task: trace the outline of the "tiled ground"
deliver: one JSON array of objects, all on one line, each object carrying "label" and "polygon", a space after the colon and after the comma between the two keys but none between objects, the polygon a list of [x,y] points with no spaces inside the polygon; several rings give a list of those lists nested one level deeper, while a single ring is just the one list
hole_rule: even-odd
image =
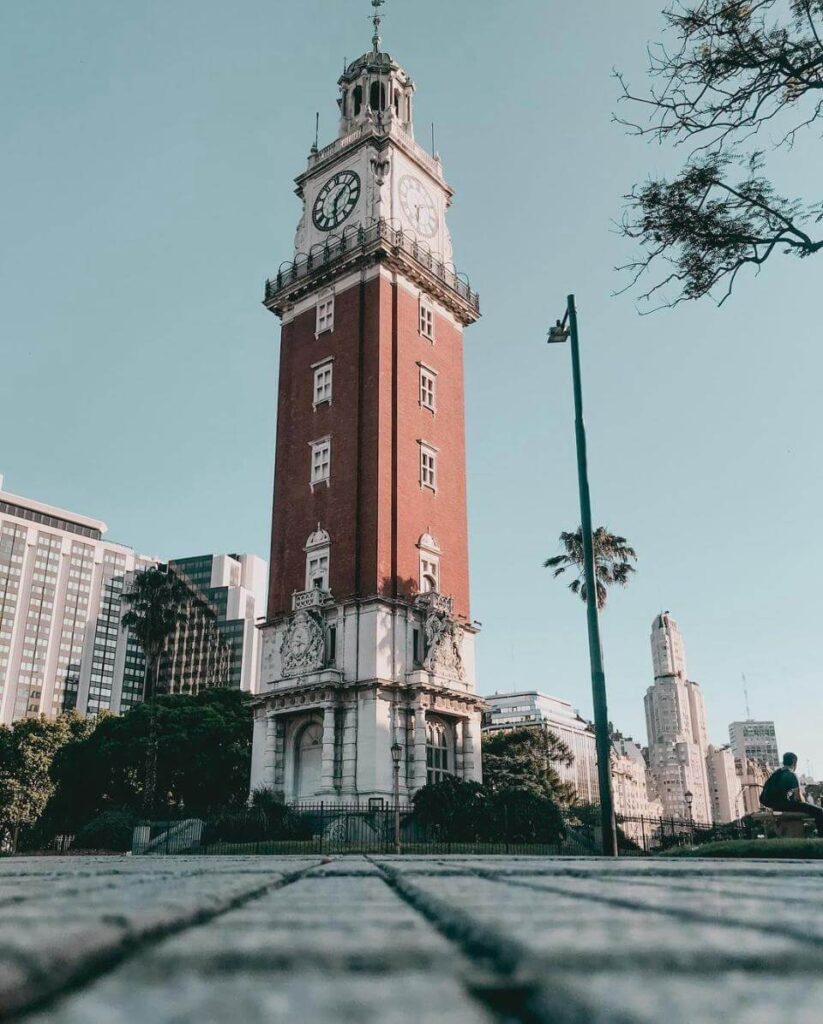
[{"label": "tiled ground", "polygon": [[818,1024],[823,1016],[823,863],[563,859],[559,858],[382,857],[332,859],[284,857],[224,858],[19,858],[0,860],[0,1019],[39,1024],[264,1024],[347,1024],[356,1022],[434,1024],[639,1024],[717,1022]]}]

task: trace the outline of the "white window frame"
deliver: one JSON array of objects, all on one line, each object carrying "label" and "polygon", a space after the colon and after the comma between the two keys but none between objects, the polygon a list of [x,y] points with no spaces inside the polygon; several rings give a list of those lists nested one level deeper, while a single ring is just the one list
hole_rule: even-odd
[{"label": "white window frame", "polygon": [[435,342],[435,310],[433,305],[422,294],[419,299],[418,322],[418,329],[421,336],[432,342]]},{"label": "white window frame", "polygon": [[438,485],[438,479],[437,458],[438,452],[437,448],[423,441],[419,441],[419,480],[421,488],[429,489],[435,493]]},{"label": "white window frame", "polygon": [[[418,362],[419,374],[419,383],[418,398],[420,407],[434,414],[437,409],[437,372],[430,367],[423,363]],[[430,403],[426,402],[426,397],[430,397]],[[430,387],[425,386],[428,381]]]},{"label": "white window frame", "polygon": [[318,297],[316,305],[316,322],[315,337],[319,337],[320,334],[334,331],[335,295],[331,294]]},{"label": "white window frame", "polygon": [[330,550],[327,546],[308,551],[306,557],[306,571],[305,588],[308,592],[316,587],[315,579],[320,578],[320,590],[329,591],[330,554]]},{"label": "white window frame", "polygon": [[[316,409],[319,405],[332,403],[333,383],[333,356],[317,363],[312,364],[312,368],[314,372],[313,383],[313,408]],[[322,381],[326,373],[328,374],[328,393],[324,394],[322,388],[325,386]]]},{"label": "white window frame", "polygon": [[[311,451],[310,470],[310,485],[312,490],[317,486],[324,484],[329,485],[331,472],[331,451],[332,445],[330,436],[325,437],[309,442]],[[322,461],[318,464],[317,454],[325,449],[327,455],[325,462],[325,475],[319,475],[322,471]]]},{"label": "white window frame", "polygon": [[[419,586],[421,594],[431,592],[440,593],[440,561],[439,556],[431,554],[427,552],[421,552],[420,559],[420,574]],[[428,580],[430,579],[434,581],[434,586],[429,585]]]}]

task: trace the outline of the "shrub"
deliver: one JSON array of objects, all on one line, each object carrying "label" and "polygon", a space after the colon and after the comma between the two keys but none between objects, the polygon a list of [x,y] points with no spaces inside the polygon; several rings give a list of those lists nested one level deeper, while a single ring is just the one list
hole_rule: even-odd
[{"label": "shrub", "polygon": [[78,832],[75,838],[74,847],[78,849],[124,852],[131,849],[133,829],[137,823],[137,817],[131,810],[119,808],[105,811],[85,824]]}]

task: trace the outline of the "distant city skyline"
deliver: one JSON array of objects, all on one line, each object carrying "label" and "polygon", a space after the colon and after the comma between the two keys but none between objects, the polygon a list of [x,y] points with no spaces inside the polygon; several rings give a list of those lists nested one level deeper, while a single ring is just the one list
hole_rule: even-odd
[{"label": "distant city skyline", "polygon": [[[610,228],[632,183],[676,165],[670,154],[627,137],[609,121],[617,99],[613,65],[641,85],[648,42],[660,39],[660,0],[598,10],[525,0],[514,19],[504,6],[396,0],[386,8],[383,44],[414,76],[418,142],[430,147],[430,122],[458,197],[448,216],[461,261],[481,295],[483,315],[465,346],[472,612],[485,625],[476,642],[479,692],[531,686],[561,695],[591,717],[584,607],[541,567],[562,532],[578,524],[568,351],[543,342],[569,291],[578,296],[594,520],[627,537],[639,554],[637,577],[610,598],[601,620],[611,718],[628,734],[644,735],[641,697],[649,683],[648,622],[669,608],[689,638],[689,670],[705,692],[711,743],[725,744],[727,723],[745,718],[742,672],[746,672],[753,718],[774,721],[779,743],[823,772],[821,672],[814,628],[823,608],[809,568],[823,556],[823,536],[807,527],[823,502],[823,481],[816,472],[820,441],[819,261],[782,261],[738,282],[733,298],[720,310],[705,302],[639,318],[613,269],[633,255]],[[335,84],[343,62],[369,45],[368,4],[312,0],[289,8],[248,0],[241,17],[215,0],[147,1],[129,9],[47,0],[37,5],[5,5],[0,12],[0,89],[17,100],[3,111],[7,158],[0,171],[5,247],[0,285],[6,344],[0,379],[0,469],[10,490],[107,519],[112,537],[161,557],[231,549],[268,554],[277,363],[276,326],[261,304],[263,282],[288,255],[298,208],[292,183],[314,138],[314,111],[320,111],[320,145],[336,134]],[[793,190],[813,192],[819,162],[800,146],[790,163]],[[458,76],[447,39],[461,38],[467,67]],[[787,540],[802,546],[803,558],[786,557]],[[301,103],[285,102],[299,83]]]}]

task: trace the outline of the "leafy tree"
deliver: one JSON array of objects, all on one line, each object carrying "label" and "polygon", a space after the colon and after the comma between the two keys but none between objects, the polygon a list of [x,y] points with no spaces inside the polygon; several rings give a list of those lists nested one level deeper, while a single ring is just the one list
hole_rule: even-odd
[{"label": "leafy tree", "polygon": [[[598,609],[602,609],[607,602],[608,587],[617,584],[626,587],[632,574],[636,571],[631,563],[637,561],[636,552],[623,537],[611,534],[605,527],[597,527],[593,534],[594,559]],[[544,567],[554,569],[554,578],[559,576],[572,569],[577,575],[569,585],[569,589],[586,603],[587,593],[585,581],[582,528],[578,528],[575,532],[562,532],[559,538],[565,552],[544,561]]]},{"label": "leafy tree", "polygon": [[154,710],[142,703],[120,717],[109,716],[101,721],[91,735],[62,749],[56,758],[52,772],[56,789],[44,816],[43,828],[50,833],[73,832],[104,812],[115,809],[136,813],[145,805],[145,750],[154,717],[157,746],[157,789],[162,798],[162,813],[205,816],[211,807],[242,807],[247,798],[251,754],[252,720],[249,695],[233,689],[213,689],[194,695],[166,695],[156,697]]},{"label": "leafy tree", "polygon": [[621,74],[622,100],[649,114],[641,123],[616,118],[634,134],[659,143],[691,147],[683,168],[671,179],[659,176],[633,188],[627,197],[622,233],[639,243],[643,254],[627,266],[630,289],[651,271],[657,276],[640,298],[659,308],[714,293],[726,301],[742,268],[759,269],[776,251],[804,259],[823,250],[823,202],[818,195],[806,199],[784,195],[764,172],[764,155],[751,141],[768,132],[772,148],[790,150],[801,135],[818,132],[823,122],[823,0],[692,0],[664,10],[666,29],[674,38],[649,50],[651,87],[647,94],[634,95]]},{"label": "leafy tree", "polygon": [[158,749],[157,744],[155,697],[157,693],[161,654],[167,642],[186,620],[186,609],[190,599],[189,590],[181,578],[170,570],[153,567],[135,574],[130,590],[122,596],[129,609],[122,618],[123,627],[131,630],[143,649],[145,660],[143,700],[149,704],[150,712],[145,761],[146,781],[144,792],[144,815],[153,815],[156,794]]},{"label": "leafy tree", "polygon": [[0,726],[0,827],[6,843],[23,826],[32,826],[42,813],[54,790],[54,785],[50,772],[54,758],[60,749],[89,735],[94,725],[72,710],[50,721],[44,717],[22,719],[10,727]]},{"label": "leafy tree", "polygon": [[463,780],[448,774],[442,781],[424,786],[416,792],[413,798],[416,819],[424,827],[435,830],[439,838],[445,841],[467,841],[481,837],[484,830],[484,821],[489,811],[489,792],[484,786],[476,782]]},{"label": "leafy tree", "polygon": [[570,765],[573,761],[573,754],[565,743],[549,728],[521,728],[510,731],[494,733],[483,738],[482,761],[484,783],[494,793],[522,792],[541,797],[546,797],[564,805],[573,799],[573,788],[561,781],[556,765]]}]

